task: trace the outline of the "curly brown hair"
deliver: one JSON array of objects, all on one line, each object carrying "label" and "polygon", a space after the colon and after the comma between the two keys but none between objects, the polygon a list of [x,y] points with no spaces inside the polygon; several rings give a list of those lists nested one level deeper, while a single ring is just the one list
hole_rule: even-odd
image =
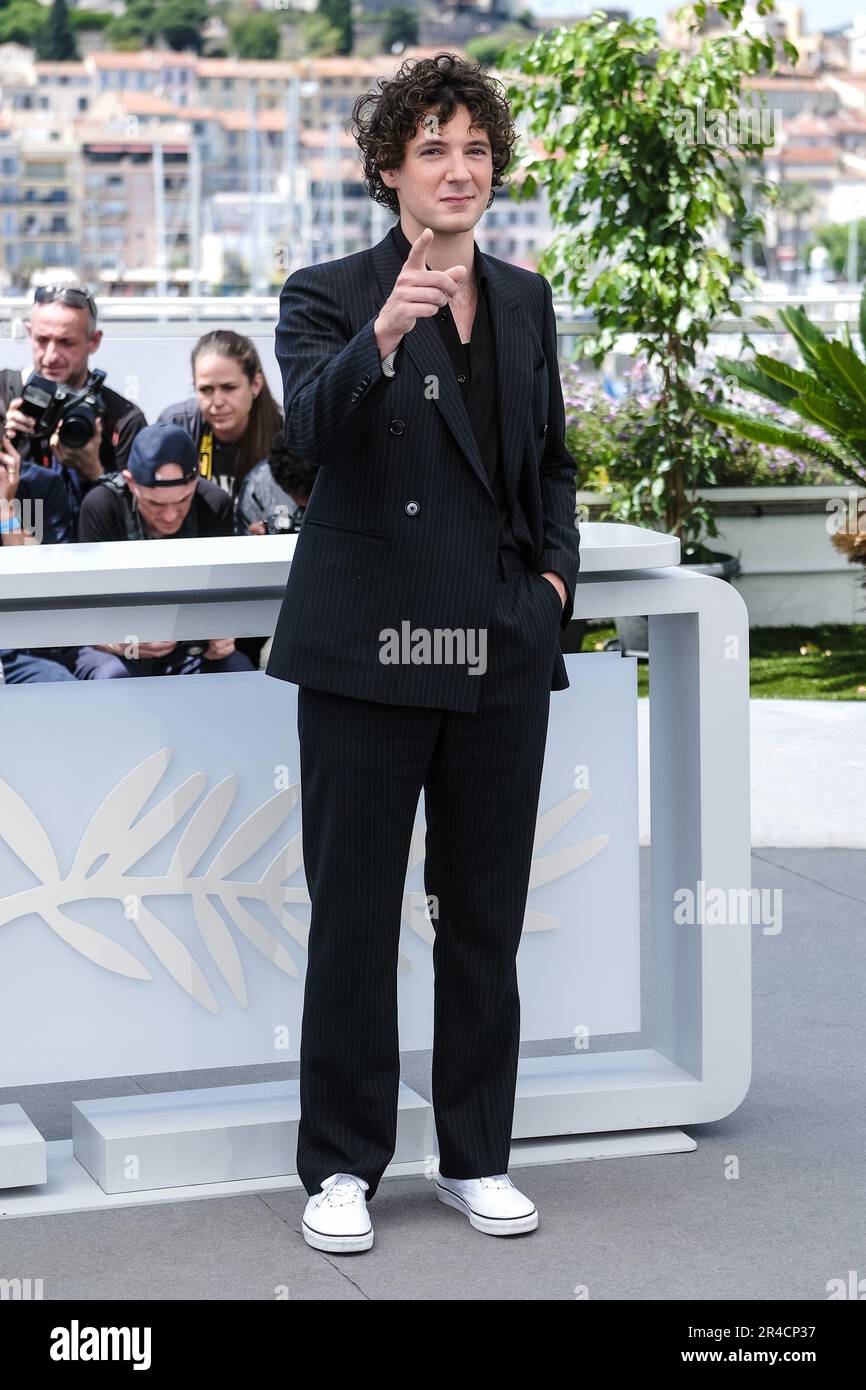
[{"label": "curly brown hair", "polygon": [[365,188],[372,199],[399,216],[398,192],[383,182],[379,170],[401,167],[406,144],[415,137],[421,117],[434,107],[441,122],[446,125],[460,104],[470,111],[473,126],[486,131],[492,147],[493,174],[488,208],[493,201],[495,190],[504,184],[503,176],[511,162],[516,135],[503,85],[483,71],[477,63],[447,52],[439,52],[432,58],[406,59],[392,79],[378,78],[377,89],[357,97],[352,109],[352,132],[362,152]]}]

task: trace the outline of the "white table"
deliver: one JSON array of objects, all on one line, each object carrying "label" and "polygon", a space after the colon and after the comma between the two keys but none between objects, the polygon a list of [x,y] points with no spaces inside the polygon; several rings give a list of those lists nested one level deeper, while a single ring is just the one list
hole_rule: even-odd
[{"label": "white table", "polygon": [[[718,1120],[738,1107],[750,1084],[749,623],[744,602],[731,584],[680,568],[678,540],[628,525],[584,522],[574,619],[649,614],[652,882],[647,964],[649,1031],[641,1046],[520,1058],[511,1164],[689,1149],[695,1144],[678,1128]],[[143,995],[143,977],[108,972],[104,945],[85,936],[102,918],[57,912],[57,893],[22,880],[0,900],[0,978],[16,981],[0,1010],[0,1087],[284,1060],[272,1040],[280,1016],[270,984],[274,964],[297,995],[302,982],[304,924],[296,917],[278,938],[284,953],[263,965],[262,941],[244,957],[243,979],[220,950],[229,950],[202,900],[227,885],[209,869],[194,879],[198,944],[212,934],[205,962],[234,993],[212,1010],[191,966],[173,962],[168,994]],[[292,1163],[297,1082],[268,1082],[221,1092],[223,1122],[196,1129],[202,1096],[135,1097],[76,1112],[76,1163],[70,1141],[39,1146],[18,1107],[0,1108],[0,1214],[15,1215],[300,1185]],[[274,628],[296,538],[291,536],[5,548],[0,554],[0,648],[108,641],[133,632],[143,640],[261,634]],[[238,691],[238,730],[249,729],[254,716],[239,718],[243,701],[260,710],[294,688],[258,675],[210,677],[206,695],[199,681],[125,681],[0,687],[0,705],[29,754],[13,748],[0,771],[0,835],[44,877],[53,872],[47,824],[56,816],[55,844],[70,818],[82,821],[55,856],[64,887],[88,819],[63,781],[63,764],[81,751],[50,737],[64,699],[84,742],[94,713],[102,715],[100,743],[116,771],[96,829],[116,859],[141,808],[142,778],[154,789],[172,754],[182,760],[187,737],[213,749],[213,766],[196,766],[169,798],[178,824],[197,798],[224,793],[204,786],[226,755],[226,723],[207,746],[209,708],[219,706],[218,689]],[[430,1172],[436,1142],[429,1105],[404,1086],[393,1173]],[[604,714],[582,703],[581,679],[594,655],[566,656],[573,688],[556,694],[588,729]],[[56,1013],[60,981],[68,979],[80,1012],[80,1027],[60,1018],[55,1040],[45,1010]],[[725,920],[676,920],[685,893],[703,902],[703,884]],[[90,882],[134,897],[144,881],[126,866],[115,881],[98,865]],[[119,1177],[118,1157],[146,1147],[155,1179]],[[191,883],[176,863],[158,882],[180,904]],[[289,779],[273,796],[285,810],[297,809],[299,787]],[[284,852],[296,882],[303,876],[296,835]],[[152,958],[136,947],[153,992],[162,987]],[[140,999],[152,999],[151,1028],[135,1021]],[[429,945],[416,916],[412,945]],[[295,732],[287,726],[275,732],[282,750]],[[71,920],[75,946],[57,937]],[[289,906],[305,901],[301,889],[289,889]],[[241,789],[247,760],[234,754]],[[247,917],[245,951],[258,932]],[[51,801],[45,768],[57,768]],[[190,1019],[173,1034],[173,1015]],[[138,747],[132,769],[125,748]]]}]

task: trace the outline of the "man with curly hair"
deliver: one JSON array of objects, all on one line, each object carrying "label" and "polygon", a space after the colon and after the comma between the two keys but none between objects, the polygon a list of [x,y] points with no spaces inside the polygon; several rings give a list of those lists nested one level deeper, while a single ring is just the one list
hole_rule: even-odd
[{"label": "man with curly hair", "polygon": [[398,950],[408,857],[420,791],[426,800],[425,937],[432,939],[435,976],[432,1097],[438,1144],[437,1195],[485,1234],[511,1235],[536,1229],[539,1213],[507,1177],[521,1029],[516,959],[526,904],[551,693],[569,685],[558,638],[571,616],[580,560],[575,513],[575,463],[567,450],[552,295],[546,279],[479,251],[473,233],[511,161],[515,133],[501,86],[472,62],[442,53],[412,61],[355,103],[354,116],[367,190],[399,219],[373,249],[293,272],[282,289],[275,348],[283,375],[286,445],[295,456],[318,466],[267,665],[268,675],[297,683],[304,863],[312,905],[301,1037],[298,1172],[309,1196],[301,1229],[308,1244],[337,1253],[368,1249],[374,1240],[368,1205],[395,1150],[400,1069],[397,1017]]}]

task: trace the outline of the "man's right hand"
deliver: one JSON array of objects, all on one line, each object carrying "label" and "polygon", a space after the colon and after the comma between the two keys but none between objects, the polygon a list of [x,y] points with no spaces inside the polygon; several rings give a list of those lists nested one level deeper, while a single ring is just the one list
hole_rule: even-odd
[{"label": "man's right hand", "polygon": [[411,331],[419,317],[432,317],[451,299],[466,276],[466,268],[458,264],[447,271],[428,270],[425,263],[425,255],[434,235],[430,228],[424,228],[411,247],[392,291],[374,323],[374,330],[381,357],[385,357],[396,348],[405,334]]},{"label": "man's right hand", "polygon": [[153,641],[151,642],[141,642],[138,647],[138,653],[139,657],[148,659],[158,659],[166,656],[175,649],[177,645],[176,641]]},{"label": "man's right hand", "polygon": [[6,413],[6,427],[8,432],[14,435],[32,434],[35,427],[35,422],[33,418],[21,409],[23,402],[23,397],[17,397],[10,402]]},{"label": "man's right hand", "polygon": [[[177,645],[176,641],[153,641],[139,643],[135,649],[135,659],[157,659],[168,655]],[[128,641],[115,643],[93,644],[98,649],[126,658],[131,645]]]}]

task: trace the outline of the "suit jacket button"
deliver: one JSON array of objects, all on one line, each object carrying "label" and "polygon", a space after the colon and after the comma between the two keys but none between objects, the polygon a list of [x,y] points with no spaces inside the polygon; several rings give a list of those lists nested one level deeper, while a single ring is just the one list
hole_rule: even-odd
[{"label": "suit jacket button", "polygon": [[541,429],[541,437],[544,437],[546,434],[547,427],[545,423]]},{"label": "suit jacket button", "polygon": [[399,419],[393,419],[389,425],[389,431],[395,435],[402,435],[405,430],[405,424],[403,420]]},{"label": "suit jacket button", "polygon": [[405,505],[404,510],[408,515],[413,516],[417,514],[420,510],[420,506],[418,502],[410,499]]}]

